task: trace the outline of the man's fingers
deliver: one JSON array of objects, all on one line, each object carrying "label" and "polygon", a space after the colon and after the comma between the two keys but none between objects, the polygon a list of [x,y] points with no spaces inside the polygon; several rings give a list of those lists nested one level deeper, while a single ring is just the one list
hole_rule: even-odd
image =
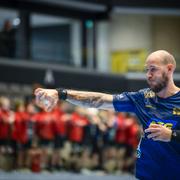
[{"label": "man's fingers", "polygon": [[39,95],[39,100],[41,101],[45,101],[47,98],[47,94],[45,92]]},{"label": "man's fingers", "polygon": [[158,137],[151,138],[155,141],[161,141],[162,139]]},{"label": "man's fingers", "polygon": [[57,102],[57,100],[47,96],[45,100],[48,102],[46,103],[45,104],[44,108],[45,110],[45,111],[49,112],[53,109]]},{"label": "man's fingers", "polygon": [[41,105],[42,107],[43,103],[43,96],[42,95],[40,96],[37,95],[35,99],[36,100],[36,104],[39,105]]},{"label": "man's fingers", "polygon": [[148,127],[151,128],[152,127],[153,128],[157,128],[163,125],[157,124],[152,124]]},{"label": "man's fingers", "polygon": [[48,112],[50,112],[53,108],[52,104],[51,106],[47,107],[45,110]]},{"label": "man's fingers", "polygon": [[152,133],[147,136],[148,139],[152,138],[156,138],[160,136],[160,133],[158,132],[154,133]]},{"label": "man's fingers", "polygon": [[37,95],[40,91],[44,90],[42,88],[38,88],[34,91],[34,95]]},{"label": "man's fingers", "polygon": [[48,104],[48,107],[47,105],[45,110],[48,112],[50,112],[54,107],[56,103],[54,102],[52,102]]},{"label": "man's fingers", "polygon": [[151,128],[145,129],[145,133],[152,133],[160,131],[159,130],[159,128],[155,128],[149,127]]},{"label": "man's fingers", "polygon": [[45,92],[43,91],[39,91],[36,93],[36,97],[35,100],[36,98],[36,103],[38,103],[44,99],[45,97]]},{"label": "man's fingers", "polygon": [[53,96],[53,91],[51,90],[39,88],[35,90],[34,93],[36,97],[36,104],[43,109],[48,112],[52,110],[56,104],[58,100],[59,99]]}]

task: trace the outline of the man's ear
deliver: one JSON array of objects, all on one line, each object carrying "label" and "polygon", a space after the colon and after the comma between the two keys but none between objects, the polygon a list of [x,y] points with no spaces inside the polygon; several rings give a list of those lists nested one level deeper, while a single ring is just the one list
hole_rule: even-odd
[{"label": "man's ear", "polygon": [[173,64],[168,64],[167,66],[168,72],[174,72],[175,68]]}]

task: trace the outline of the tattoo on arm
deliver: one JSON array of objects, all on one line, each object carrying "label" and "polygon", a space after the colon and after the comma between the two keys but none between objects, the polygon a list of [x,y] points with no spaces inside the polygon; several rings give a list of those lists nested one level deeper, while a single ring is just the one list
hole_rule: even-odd
[{"label": "tattoo on arm", "polygon": [[67,101],[73,104],[85,107],[95,108],[102,109],[113,109],[113,96],[109,94],[94,92],[79,91],[71,90],[67,90]]}]

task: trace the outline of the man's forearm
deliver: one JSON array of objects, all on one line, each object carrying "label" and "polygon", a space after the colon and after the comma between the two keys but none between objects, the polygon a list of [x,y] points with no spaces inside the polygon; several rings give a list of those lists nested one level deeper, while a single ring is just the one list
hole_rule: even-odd
[{"label": "man's forearm", "polygon": [[79,91],[73,90],[67,90],[67,101],[73,104],[78,105],[85,107],[95,108],[102,109],[113,109],[113,96],[109,94],[94,92]]},{"label": "man's forearm", "polygon": [[113,96],[109,94],[94,92],[80,91],[72,90],[68,90],[59,88],[55,89],[49,89],[37,88],[34,93],[36,97],[36,102],[38,106],[42,108],[46,111],[51,111],[56,105],[59,99],[62,100],[66,100],[73,104],[78,105],[85,107],[88,107],[102,109],[114,109],[113,102]]}]

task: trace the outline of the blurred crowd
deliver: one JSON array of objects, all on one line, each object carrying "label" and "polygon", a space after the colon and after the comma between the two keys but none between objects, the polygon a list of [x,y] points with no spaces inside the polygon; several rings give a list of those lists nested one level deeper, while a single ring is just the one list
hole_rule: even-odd
[{"label": "blurred crowd", "polygon": [[101,111],[94,109],[86,109],[72,105],[66,102],[59,102],[54,110],[48,113],[37,107],[33,98],[30,100],[19,100],[13,101],[6,97],[0,97],[0,169],[5,170],[26,170],[34,172],[49,171],[67,171],[80,172],[84,170],[95,171],[101,171],[109,173],[121,173],[125,172],[129,173],[133,173],[136,154],[136,148],[139,140],[140,132],[140,127],[135,116],[131,114],[123,113],[116,113],[113,111]]}]

